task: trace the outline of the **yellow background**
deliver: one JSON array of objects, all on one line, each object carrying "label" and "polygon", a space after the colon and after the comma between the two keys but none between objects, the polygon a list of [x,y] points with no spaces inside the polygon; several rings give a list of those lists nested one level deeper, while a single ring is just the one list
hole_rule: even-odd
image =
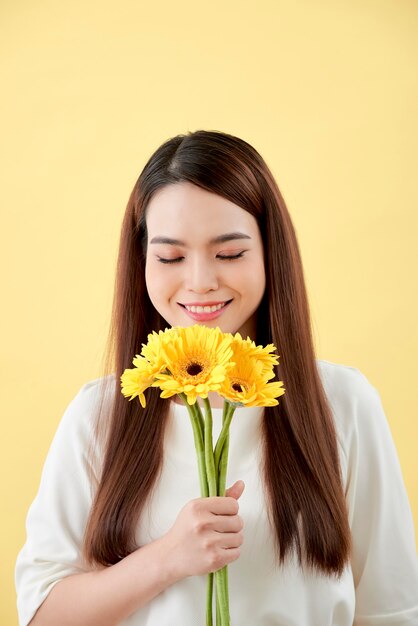
[{"label": "yellow background", "polygon": [[1,514],[0,623],[10,626],[17,624],[13,575],[16,556],[25,539],[24,517],[38,487],[41,469],[52,437],[67,405],[84,383],[101,375],[101,359],[108,325],[120,225],[129,193],[150,154],[166,139],[178,133],[201,128],[221,130],[238,135],[254,145],[273,170],[293,218],[301,245],[319,358],[358,367],[379,390],[399,455],[415,521],[418,528],[417,417],[417,276],[418,4],[413,0],[220,1],[130,2],[2,0],[0,8],[1,117],[1,202],[2,335]]}]

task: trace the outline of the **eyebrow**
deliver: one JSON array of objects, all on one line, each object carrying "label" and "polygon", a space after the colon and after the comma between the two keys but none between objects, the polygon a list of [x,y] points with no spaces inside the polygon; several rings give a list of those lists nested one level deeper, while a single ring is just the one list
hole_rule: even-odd
[{"label": "eyebrow", "polygon": [[[237,232],[225,233],[227,234],[220,235],[210,240],[210,244],[222,243],[233,240],[244,239],[251,239],[250,236],[243,233]],[[151,244],[155,243],[159,243],[173,245],[186,246],[185,242],[180,240],[162,236],[158,236],[153,238],[150,242]]]}]

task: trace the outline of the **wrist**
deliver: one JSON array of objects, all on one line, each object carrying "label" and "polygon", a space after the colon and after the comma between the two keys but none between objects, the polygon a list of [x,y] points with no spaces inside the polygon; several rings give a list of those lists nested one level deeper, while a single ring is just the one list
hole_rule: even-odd
[{"label": "wrist", "polygon": [[170,533],[167,533],[158,540],[160,542],[162,574],[166,579],[167,584],[173,584],[181,580],[187,576],[182,570],[178,558],[178,553],[175,547],[174,541]]}]

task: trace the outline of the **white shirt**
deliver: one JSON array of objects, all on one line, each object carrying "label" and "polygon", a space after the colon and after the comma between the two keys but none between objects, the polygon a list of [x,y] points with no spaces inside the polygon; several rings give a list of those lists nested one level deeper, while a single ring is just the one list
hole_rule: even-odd
[{"label": "white shirt", "polygon": [[[302,571],[294,559],[284,569],[275,567],[272,535],[268,525],[260,475],[260,440],[261,408],[237,408],[231,423],[227,487],[240,478],[246,483],[239,502],[239,513],[244,522],[244,541],[239,559],[228,566],[231,625],[237,626],[418,626],[418,569],[412,516],[395,447],[378,392],[358,369],[317,359],[318,369],[334,415],[354,546],[352,561],[339,580]],[[65,411],[51,445],[43,469],[39,490],[28,512],[26,524],[27,539],[17,558],[15,576],[20,626],[26,626],[55,584],[65,576],[88,571],[81,557],[81,542],[92,499],[92,492],[87,473],[86,455],[101,378],[84,385]],[[162,475],[138,525],[136,537],[139,546],[154,540],[169,531],[185,502],[201,496],[192,428],[186,407],[170,400],[170,412],[164,444],[164,463]],[[196,626],[205,622],[207,575],[188,577],[172,585],[120,624],[124,626]],[[222,409],[213,409],[213,434],[215,443],[222,424]],[[120,386],[114,381],[114,392],[120,393]]]}]

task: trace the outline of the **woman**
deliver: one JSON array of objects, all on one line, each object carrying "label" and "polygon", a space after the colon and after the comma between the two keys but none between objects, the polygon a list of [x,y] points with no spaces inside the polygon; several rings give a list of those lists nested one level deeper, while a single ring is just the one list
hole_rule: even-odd
[{"label": "woman", "polygon": [[[377,390],[358,369],[315,358],[302,264],[294,228],[274,178],[258,152],[243,140],[221,132],[199,131],[169,139],[150,157],[131,194],[122,226],[106,375],[85,385],[67,408],[49,451],[37,496],[27,515],[28,538],[17,559],[16,572],[20,625],[75,625],[195,626],[204,620],[207,573],[228,565],[231,623],[238,626],[418,625],[418,573],[412,516],[396,452]],[[186,409],[178,400],[162,400],[156,388],[148,389],[146,408],[125,399],[120,392],[120,377],[151,331],[198,323],[250,337],[258,344],[274,343],[281,358],[275,372],[287,390],[276,407],[237,409],[231,425],[226,497],[201,498],[192,432]],[[222,398],[213,392],[208,396],[214,409],[214,438],[220,431]]]}]

